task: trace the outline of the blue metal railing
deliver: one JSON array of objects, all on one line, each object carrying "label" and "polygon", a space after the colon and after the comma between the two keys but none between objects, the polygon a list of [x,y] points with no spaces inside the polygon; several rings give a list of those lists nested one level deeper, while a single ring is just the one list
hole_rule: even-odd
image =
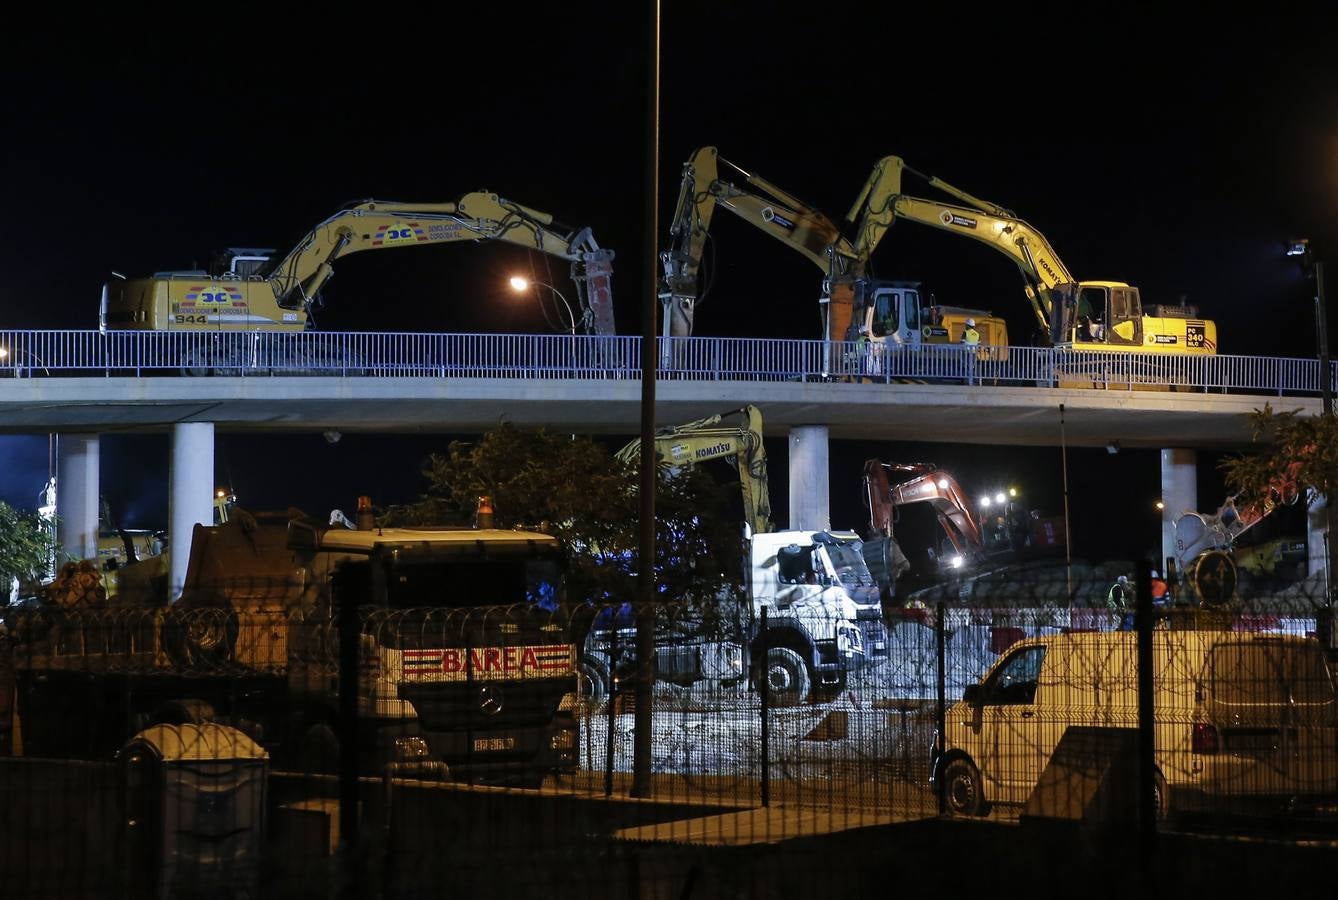
[{"label": "blue metal railing", "polygon": [[[334,332],[295,333],[59,330],[0,330],[0,376],[41,377],[141,377],[166,375],[285,376],[572,379],[640,378],[640,337],[628,336]],[[973,351],[953,344],[889,348],[825,341],[698,337],[659,339],[658,377],[686,380],[914,382],[1121,389],[1172,388],[1269,395],[1318,396],[1320,363],[1315,359],[1216,355],[1199,356],[1021,347],[984,347]]]}]

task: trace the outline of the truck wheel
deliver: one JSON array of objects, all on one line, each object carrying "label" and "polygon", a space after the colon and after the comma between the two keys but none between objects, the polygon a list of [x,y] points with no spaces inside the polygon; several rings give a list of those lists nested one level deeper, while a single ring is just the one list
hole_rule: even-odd
[{"label": "truck wheel", "polygon": [[763,675],[772,702],[778,707],[793,706],[803,703],[810,697],[811,679],[803,660],[794,650],[784,647],[773,647],[768,650]]},{"label": "truck wheel", "polygon": [[965,759],[955,759],[946,766],[943,777],[943,795],[947,812],[953,816],[979,816],[983,809],[982,791],[979,772],[971,762]]},{"label": "truck wheel", "polygon": [[592,710],[599,710],[607,699],[609,691],[609,676],[607,671],[601,663],[592,659],[583,659],[580,666],[580,696],[583,702]]}]

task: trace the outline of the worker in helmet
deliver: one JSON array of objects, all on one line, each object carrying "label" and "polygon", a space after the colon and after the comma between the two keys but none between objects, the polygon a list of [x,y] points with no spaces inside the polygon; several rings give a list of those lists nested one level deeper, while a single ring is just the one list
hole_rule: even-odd
[{"label": "worker in helmet", "polygon": [[1153,604],[1158,607],[1167,605],[1170,601],[1169,588],[1166,581],[1163,580],[1158,570],[1153,569],[1150,576],[1151,592],[1151,596]]},{"label": "worker in helmet", "polygon": [[975,384],[975,370],[977,361],[978,347],[980,343],[980,334],[976,329],[976,324],[974,318],[967,318],[960,339],[960,344],[966,352],[965,366],[967,370],[967,384]]},{"label": "worker in helmet", "polygon": [[1111,613],[1120,617],[1119,627],[1122,631],[1132,629],[1134,616],[1134,591],[1126,575],[1120,574],[1108,592],[1107,599],[1107,608]]},{"label": "worker in helmet", "polygon": [[976,329],[976,323],[974,318],[966,318],[965,326],[960,339],[960,343],[967,345],[979,345],[980,341],[980,334]]}]

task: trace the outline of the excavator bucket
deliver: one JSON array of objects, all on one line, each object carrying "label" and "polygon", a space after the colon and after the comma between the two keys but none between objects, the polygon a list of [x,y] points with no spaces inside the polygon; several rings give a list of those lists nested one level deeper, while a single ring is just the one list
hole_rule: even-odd
[{"label": "excavator bucket", "polygon": [[616,334],[614,319],[613,298],[611,284],[613,250],[600,249],[584,254],[587,303],[593,316],[594,334],[611,336]]}]

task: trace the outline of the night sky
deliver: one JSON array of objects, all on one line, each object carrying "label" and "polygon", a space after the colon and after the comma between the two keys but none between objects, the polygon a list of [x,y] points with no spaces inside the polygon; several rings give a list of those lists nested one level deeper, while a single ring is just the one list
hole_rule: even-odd
[{"label": "night sky", "polygon": [[[1338,248],[1338,79],[1321,6],[1292,6],[1251,20],[1222,13],[1175,19],[1129,6],[1060,6],[1010,7],[1007,18],[983,19],[955,4],[936,20],[901,11],[781,13],[775,3],[682,3],[663,9],[659,237],[665,241],[684,159],[703,144],[841,220],[875,161],[888,154],[1010,209],[1042,231],[1077,278],[1125,280],[1141,287],[1145,303],[1191,302],[1218,323],[1221,353],[1308,356],[1315,354],[1313,294],[1282,241],[1309,236],[1321,260]],[[601,245],[613,248],[618,331],[642,333],[647,3],[540,11],[509,5],[382,25],[333,23],[308,32],[236,16],[198,29],[123,21],[124,35],[33,31],[0,56],[6,136],[0,158],[11,203],[0,302],[5,328],[96,328],[98,288],[112,270],[132,275],[203,265],[224,246],[285,247],[349,200],[445,201],[484,188],[592,230]],[[564,262],[508,246],[465,244],[364,254],[341,261],[316,321],[327,330],[542,332],[550,330],[533,299],[516,300],[504,283],[513,270],[531,271],[575,297]],[[218,433],[217,475],[255,509],[302,507],[319,514],[369,492],[382,504],[410,500],[423,489],[418,463],[450,435],[368,436],[245,436]],[[714,218],[712,291],[697,308],[697,335],[818,338],[819,269],[723,210]],[[1075,554],[1097,558],[1140,555],[1158,545],[1159,462],[1155,451],[1069,451]],[[971,490],[1016,483],[1047,513],[1063,512],[1059,449],[832,443],[832,522],[837,527],[863,527],[859,477],[864,459],[938,462]],[[1032,329],[1016,266],[989,248],[904,222],[892,229],[873,258],[877,276],[918,279],[943,303],[990,308],[1007,318],[1015,340]],[[104,492],[126,526],[165,526],[167,439],[161,435],[106,435],[102,443]],[[0,438],[0,499],[30,509],[47,472],[47,437]],[[777,518],[786,521],[785,442],[768,441]],[[1212,458],[1201,458],[1200,506],[1215,509],[1223,490]]]}]

